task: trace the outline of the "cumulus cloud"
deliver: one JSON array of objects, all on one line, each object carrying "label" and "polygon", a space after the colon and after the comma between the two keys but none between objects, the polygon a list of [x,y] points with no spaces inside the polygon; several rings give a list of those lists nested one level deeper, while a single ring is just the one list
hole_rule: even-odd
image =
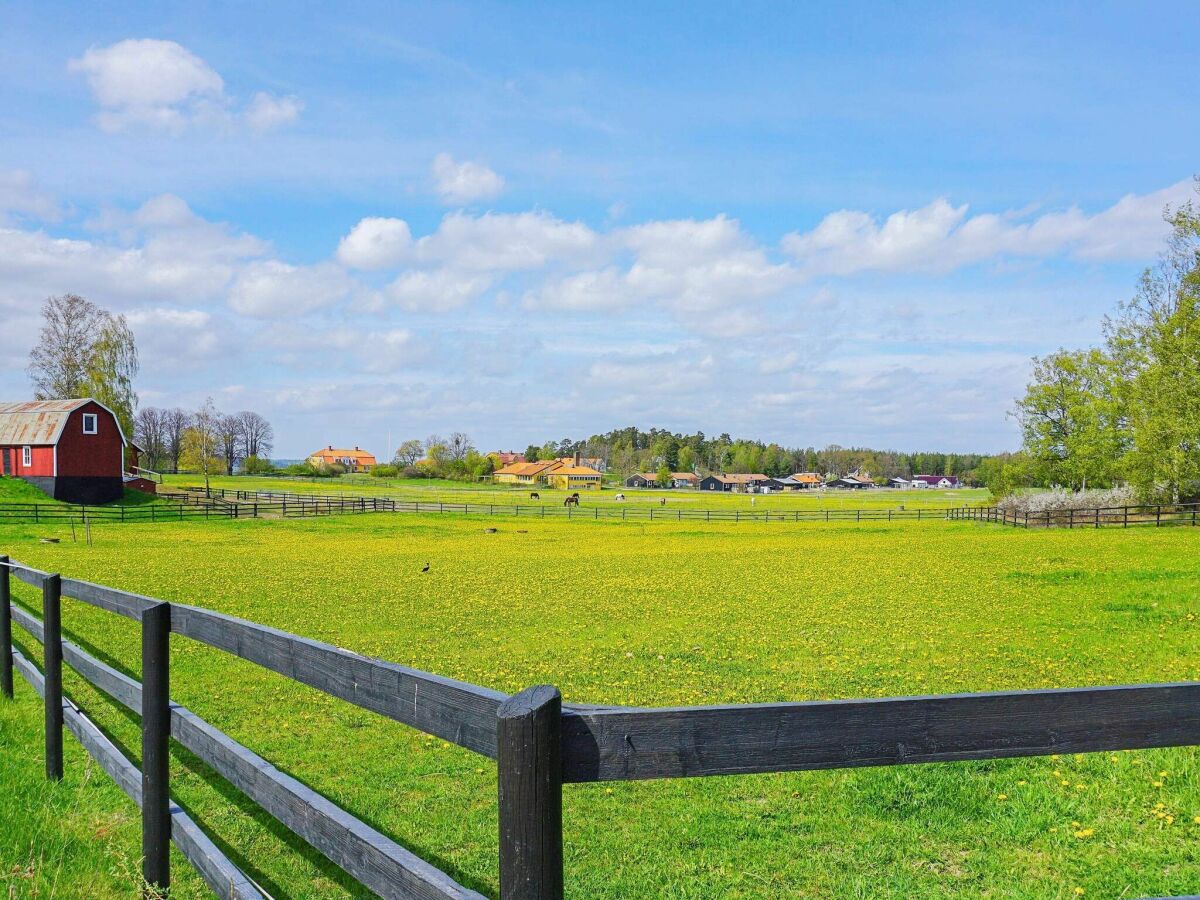
[{"label": "cumulus cloud", "polygon": [[[68,71],[84,76],[99,108],[95,121],[103,130],[115,132],[137,127],[178,135],[193,125],[231,126],[237,119],[234,100],[227,96],[223,79],[211,66],[177,42],[157,39],[127,39],[107,46],[89,48],[82,56],[68,61]],[[259,91],[241,115],[250,128],[263,130],[292,122],[303,108],[301,102],[295,97],[278,98]]]},{"label": "cumulus cloud", "polygon": [[59,205],[51,195],[37,188],[33,176],[27,171],[19,170],[0,171],[0,224],[12,215],[45,222],[56,221],[60,218],[61,212]]},{"label": "cumulus cloud", "polygon": [[337,259],[347,266],[363,270],[392,268],[398,266],[410,256],[412,245],[412,235],[408,225],[403,219],[370,217],[360,220],[348,234],[341,239],[337,251]]},{"label": "cumulus cloud", "polygon": [[230,289],[229,304],[233,310],[248,316],[266,318],[287,315],[299,315],[335,305],[348,297],[357,286],[342,268],[332,263],[323,263],[309,266],[296,266],[273,258],[250,264],[239,273]]},{"label": "cumulus cloud", "polygon": [[295,96],[277,97],[261,91],[254,95],[244,113],[245,122],[254,130],[260,132],[268,131],[295,121],[304,109],[304,102]]},{"label": "cumulus cloud", "polygon": [[954,206],[942,197],[918,209],[897,211],[883,220],[863,211],[844,210],[827,215],[812,231],[785,235],[781,248],[799,262],[808,275],[849,275],[863,271],[945,271],[1000,256],[1043,257],[1065,254],[1078,258],[1106,260],[1146,258],[1158,251],[1168,230],[1161,218],[1165,205],[1181,203],[1189,197],[1190,183],[1185,181],[1148,195],[1127,195],[1110,207],[1090,216],[1076,207],[1032,217],[1018,212],[969,216],[967,205]]},{"label": "cumulus cloud", "polygon": [[211,314],[202,310],[154,307],[135,309],[125,315],[136,336],[143,355],[149,358],[167,361],[173,366],[184,360],[199,362],[207,361],[233,352],[235,341],[231,333],[222,334]]},{"label": "cumulus cloud", "polygon": [[504,188],[504,179],[485,165],[469,161],[458,162],[446,153],[440,153],[434,158],[431,168],[435,191],[445,204],[461,204],[496,197]]},{"label": "cumulus cloud", "polygon": [[430,271],[417,270],[406,272],[390,283],[385,290],[385,295],[402,309],[412,312],[445,312],[459,308],[474,300],[484,293],[491,285],[491,278],[485,275],[461,273],[446,269]]}]

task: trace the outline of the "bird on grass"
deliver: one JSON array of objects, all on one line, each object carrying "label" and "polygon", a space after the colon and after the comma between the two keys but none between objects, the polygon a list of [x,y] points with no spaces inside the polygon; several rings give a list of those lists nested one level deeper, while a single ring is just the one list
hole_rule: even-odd
[{"label": "bird on grass", "polygon": [[421,570],[422,573],[428,573],[430,570],[430,564],[428,561]]}]

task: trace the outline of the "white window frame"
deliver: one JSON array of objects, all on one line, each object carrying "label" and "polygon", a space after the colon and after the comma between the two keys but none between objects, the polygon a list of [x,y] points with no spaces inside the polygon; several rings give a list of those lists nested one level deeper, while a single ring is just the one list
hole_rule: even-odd
[{"label": "white window frame", "polygon": [[[93,414],[85,413],[82,417],[82,433],[86,435],[94,435],[98,434],[98,414]],[[92,427],[89,430],[89,421]]]},{"label": "white window frame", "polygon": [[22,467],[27,468],[32,467],[32,450],[31,446],[24,446],[22,449]]}]

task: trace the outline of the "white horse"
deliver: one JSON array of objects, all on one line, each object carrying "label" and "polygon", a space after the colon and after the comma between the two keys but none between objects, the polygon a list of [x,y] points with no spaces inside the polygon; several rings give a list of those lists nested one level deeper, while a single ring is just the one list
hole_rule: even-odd
[{"label": "white horse", "polygon": [[615,496],[615,500],[618,501],[624,501],[626,498],[624,494],[620,493]]}]

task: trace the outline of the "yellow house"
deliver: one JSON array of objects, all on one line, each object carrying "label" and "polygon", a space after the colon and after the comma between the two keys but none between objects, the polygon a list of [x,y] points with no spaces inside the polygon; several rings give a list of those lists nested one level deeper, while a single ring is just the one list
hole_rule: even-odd
[{"label": "yellow house", "polygon": [[548,473],[547,480],[551,487],[562,490],[597,490],[601,488],[601,473],[594,469],[586,466],[564,465]]},{"label": "yellow house", "polygon": [[548,474],[563,467],[562,463],[557,460],[513,463],[496,470],[493,474],[493,482],[501,484],[533,485],[546,480]]}]

